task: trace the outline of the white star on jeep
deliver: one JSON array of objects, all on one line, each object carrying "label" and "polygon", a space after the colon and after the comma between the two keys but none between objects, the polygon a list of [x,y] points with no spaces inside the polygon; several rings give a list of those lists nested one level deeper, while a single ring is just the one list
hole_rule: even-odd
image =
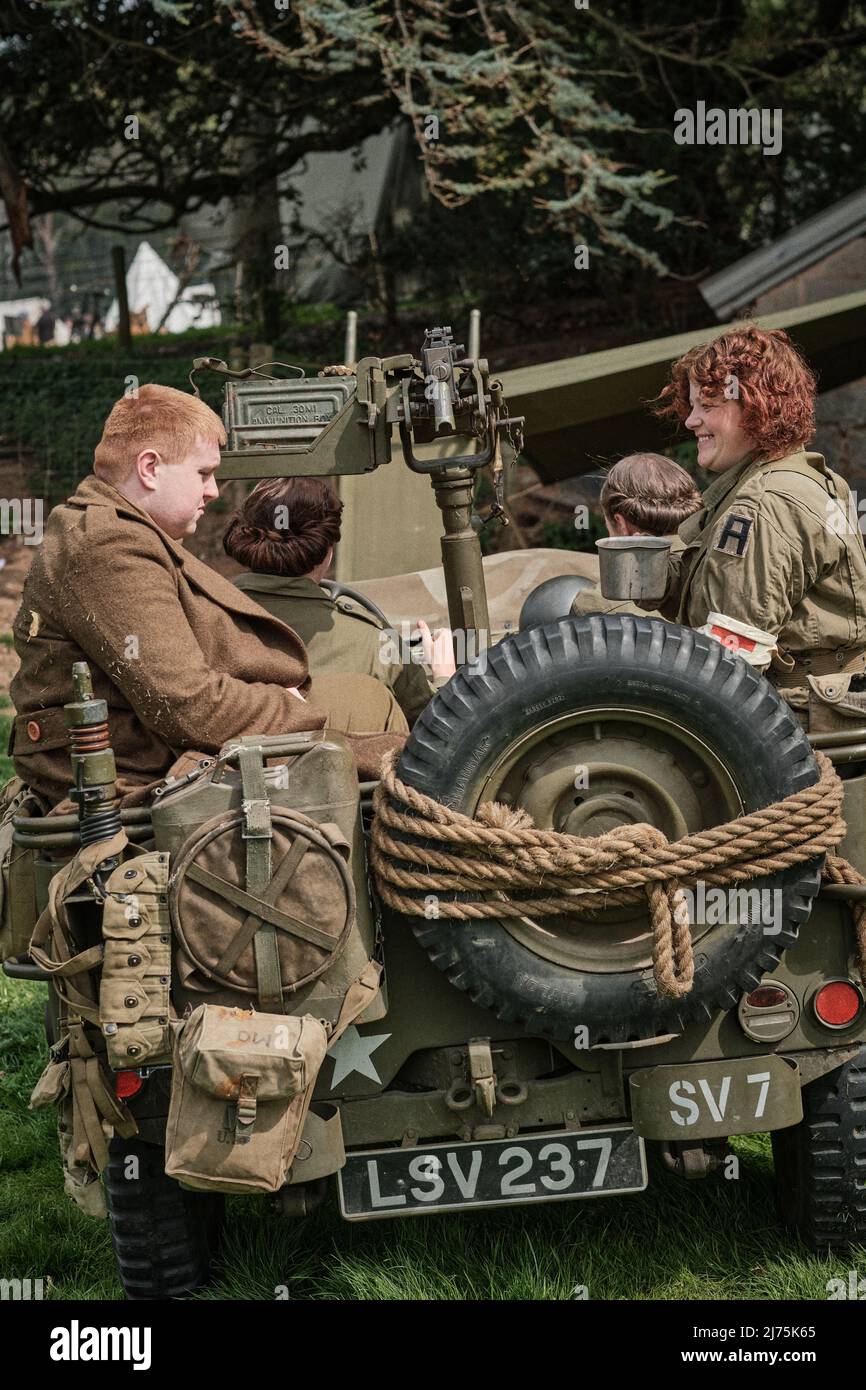
[{"label": "white star on jeep", "polygon": [[357,1073],[381,1084],[381,1079],[371,1059],[371,1054],[389,1038],[392,1034],[360,1036],[356,1025],[351,1025],[328,1053],[334,1059],[334,1069],[331,1086],[332,1091],[346,1077],[353,1072]]}]

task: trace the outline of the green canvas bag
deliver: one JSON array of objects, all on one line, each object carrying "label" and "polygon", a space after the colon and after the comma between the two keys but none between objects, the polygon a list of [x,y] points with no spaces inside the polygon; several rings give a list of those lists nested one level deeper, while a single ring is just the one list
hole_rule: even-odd
[{"label": "green canvas bag", "polygon": [[166,1137],[166,1173],[191,1188],[239,1193],[253,1190],[275,1192],[285,1185],[300,1142],[316,1079],[328,1048],[368,1006],[378,991],[381,967],[372,960],[347,993],[334,1028],[309,1015],[272,1014],[208,1004],[199,1005],[186,1020],[172,1023],[173,1078]]}]

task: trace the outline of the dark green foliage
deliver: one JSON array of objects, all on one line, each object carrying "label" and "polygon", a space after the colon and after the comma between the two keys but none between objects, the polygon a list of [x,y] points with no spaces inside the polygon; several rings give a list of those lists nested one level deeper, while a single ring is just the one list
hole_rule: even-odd
[{"label": "dark green foliage", "polygon": [[589,515],[588,526],[579,529],[566,521],[545,521],[542,528],[543,534],[542,544],[547,547],[559,548],[585,552],[595,553],[595,544],[597,539],[607,536],[608,532],[600,515],[592,511]]},{"label": "dark green foliage", "polygon": [[[352,230],[344,249],[364,297],[394,315],[395,276],[409,271],[420,294],[456,292],[487,309],[522,310],[524,298],[625,296],[649,286],[664,271],[691,281],[738,258],[859,186],[866,127],[863,5],[815,0],[785,6],[777,0],[678,0],[549,5],[547,1],[471,0],[295,0],[285,11],[264,0],[231,6],[216,0],[130,5],[118,0],[64,0],[63,5],[7,5],[0,16],[0,128],[35,215],[55,210],[123,234],[165,231],[204,203],[243,202],[316,150],[359,148],[364,138],[400,118],[412,135],[409,160],[422,162],[429,203],[396,209],[389,226]],[[673,136],[676,111],[711,107],[780,109],[784,121],[781,152],[766,156],[759,145],[676,145]],[[274,292],[293,293],[273,283],[272,246],[257,249]],[[588,270],[574,270],[574,246],[592,250]],[[131,113],[141,120],[138,139],[125,139],[124,123]],[[430,116],[440,121],[437,140],[425,133]]]},{"label": "dark green foliage", "polygon": [[[14,713],[10,699],[7,694],[0,692],[0,749],[4,750],[0,754],[0,788],[10,778],[14,775],[14,766],[11,758],[6,755],[5,750],[7,746],[12,720]],[[7,636],[11,639],[11,634],[2,634],[2,640],[6,640]]]}]

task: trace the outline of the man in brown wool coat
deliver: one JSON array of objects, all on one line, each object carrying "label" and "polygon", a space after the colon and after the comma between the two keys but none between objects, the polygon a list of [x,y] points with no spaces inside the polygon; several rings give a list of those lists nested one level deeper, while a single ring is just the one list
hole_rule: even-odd
[{"label": "man in brown wool coat", "polygon": [[146,801],[152,788],[170,772],[177,775],[230,739],[246,734],[281,734],[327,727],[347,733],[361,776],[376,776],[381,753],[403,742],[408,727],[389,690],[371,676],[342,675],[309,680],[305,648],[297,634],[184,548],[208,502],[219,494],[214,478],[226,436],[219,416],[193,395],[158,385],[145,385],[113,406],[95,453],[94,468],[67,501],[53,509],[26,581],[12,632],[21,664],[10,688],[16,712],[9,743],[17,774],[55,810],[67,809],[71,774],[62,705],[73,699],[72,663],[86,659],[92,672],[94,696],[108,701],[110,734],[124,806]]}]

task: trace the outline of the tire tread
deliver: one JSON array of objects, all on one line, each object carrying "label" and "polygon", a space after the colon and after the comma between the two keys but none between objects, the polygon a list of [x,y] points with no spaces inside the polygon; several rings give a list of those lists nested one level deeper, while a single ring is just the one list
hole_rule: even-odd
[{"label": "tire tread", "polygon": [[[189,1192],[165,1174],[162,1149],[135,1139],[112,1139],[104,1180],[113,1248],[124,1292],[129,1300],[169,1299],[193,1292],[209,1282],[220,1239],[225,1201],[217,1194]],[[132,1154],[139,1159],[139,1176],[131,1180],[124,1175],[125,1161]]]}]

